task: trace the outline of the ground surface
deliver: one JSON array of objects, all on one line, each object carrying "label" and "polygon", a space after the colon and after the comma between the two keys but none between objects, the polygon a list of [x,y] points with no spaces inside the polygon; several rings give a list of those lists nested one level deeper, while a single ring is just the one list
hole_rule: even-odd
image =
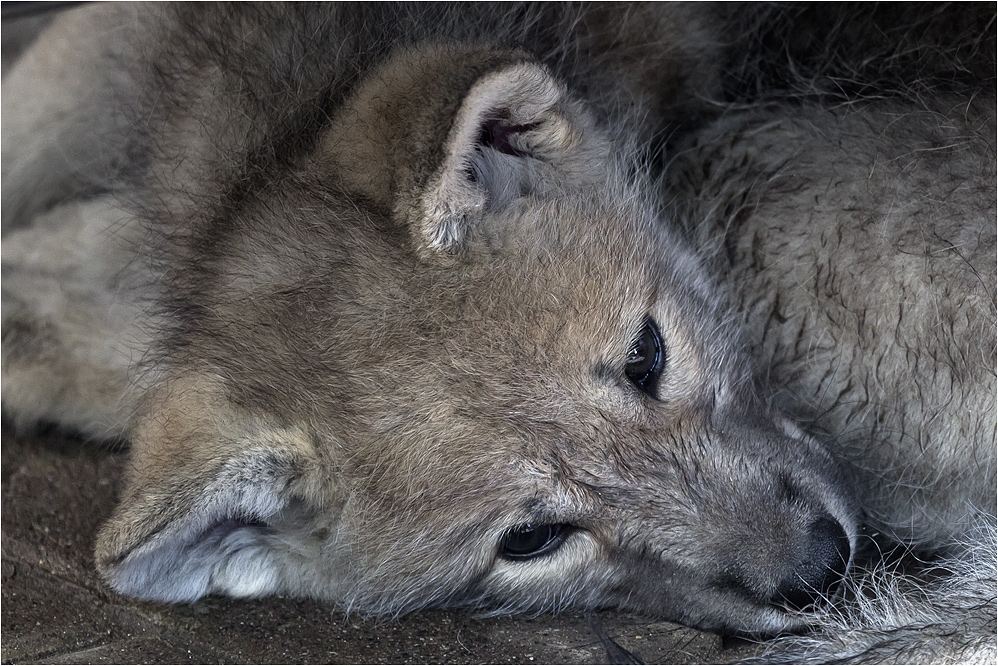
[{"label": "ground surface", "polygon": [[[561,616],[474,618],[465,613],[436,611],[412,614],[394,622],[347,618],[321,603],[279,598],[254,601],[236,601],[214,598],[181,607],[135,602],[110,592],[97,577],[92,560],[93,539],[100,524],[111,512],[126,454],[57,435],[16,434],[5,422],[2,437],[2,638],[0,662],[14,663],[607,663],[609,655],[583,616],[567,614]],[[718,637],[674,625],[622,614],[600,613],[595,619],[615,642],[647,663],[695,663],[728,661],[745,655],[748,647],[724,649]]]}]

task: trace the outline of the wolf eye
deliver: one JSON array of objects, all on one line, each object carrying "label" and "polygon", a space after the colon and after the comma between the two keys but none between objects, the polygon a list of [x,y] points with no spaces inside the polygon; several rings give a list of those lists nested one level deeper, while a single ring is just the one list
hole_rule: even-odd
[{"label": "wolf eye", "polygon": [[524,560],[534,558],[554,551],[563,543],[569,531],[569,526],[564,524],[531,525],[527,524],[507,531],[500,542],[500,555],[506,559],[515,560]]},{"label": "wolf eye", "polygon": [[647,318],[639,336],[629,351],[624,370],[627,377],[636,387],[651,397],[656,398],[658,382],[665,365],[666,357],[665,349],[657,326],[651,318]]}]

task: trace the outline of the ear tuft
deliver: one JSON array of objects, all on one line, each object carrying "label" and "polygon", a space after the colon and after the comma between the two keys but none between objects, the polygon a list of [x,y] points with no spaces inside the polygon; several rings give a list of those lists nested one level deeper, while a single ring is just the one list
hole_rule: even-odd
[{"label": "ear tuft", "polygon": [[608,141],[595,127],[590,115],[543,66],[520,52],[486,50],[450,45],[400,51],[382,65],[348,99],[325,135],[322,160],[339,186],[379,215],[389,216],[409,228],[417,253],[425,258],[459,249],[469,230],[486,215],[499,212],[521,198],[570,189],[599,175],[608,151]]},{"label": "ear tuft", "polygon": [[136,598],[164,601],[192,601],[212,592],[238,596],[256,596],[277,591],[277,578],[271,546],[277,535],[268,522],[287,505],[288,488],[295,475],[292,461],[271,451],[246,451],[214,469],[175,469],[162,486],[131,486],[131,492],[99,535],[97,547],[98,568],[116,591]]},{"label": "ear tuft", "polygon": [[154,409],[142,416],[133,432],[133,454],[130,477],[118,508],[97,536],[96,553],[97,567],[115,590],[133,597],[162,601],[191,601],[208,594],[219,593],[234,596],[256,596],[281,591],[292,537],[288,531],[292,515],[304,512],[309,475],[316,464],[311,440],[301,428],[282,426],[260,416],[249,415],[227,402],[209,382],[187,378],[155,392]]},{"label": "ear tuft", "polygon": [[454,119],[443,149],[443,161],[425,184],[413,222],[421,229],[425,245],[432,251],[451,251],[460,244],[468,227],[468,221],[486,211],[499,209],[524,196],[543,192],[571,180],[571,166],[567,157],[580,146],[582,129],[590,124],[582,113],[574,113],[563,88],[539,65],[526,61],[483,75],[466,94]]}]

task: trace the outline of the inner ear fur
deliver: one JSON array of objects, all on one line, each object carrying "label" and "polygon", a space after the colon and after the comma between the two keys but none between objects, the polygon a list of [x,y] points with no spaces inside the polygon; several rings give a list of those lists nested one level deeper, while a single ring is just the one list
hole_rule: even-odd
[{"label": "inner ear fur", "polygon": [[281,561],[287,554],[287,541],[280,533],[283,513],[293,504],[308,503],[311,477],[317,463],[314,450],[304,430],[279,426],[260,416],[246,414],[224,399],[210,382],[187,379],[156,390],[149,398],[150,407],[131,433],[134,450],[121,502],[98,536],[95,553],[99,570],[113,588],[132,597],[163,601],[191,601],[212,592],[247,597],[282,591]]},{"label": "inner ear fur", "polygon": [[335,182],[379,213],[409,227],[418,252],[424,256],[457,250],[471,225],[487,213],[501,210],[519,199],[578,187],[599,177],[609,146],[584,105],[573,99],[545,67],[520,52],[469,49],[465,47],[443,46],[398,53],[361,84],[328,130],[322,146],[323,159]]}]

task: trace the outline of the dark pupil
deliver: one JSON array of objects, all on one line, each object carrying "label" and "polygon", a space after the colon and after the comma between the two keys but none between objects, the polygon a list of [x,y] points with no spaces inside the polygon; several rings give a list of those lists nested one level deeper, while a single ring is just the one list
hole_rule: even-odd
[{"label": "dark pupil", "polygon": [[649,328],[645,327],[640,338],[630,353],[627,365],[627,370],[629,374],[641,376],[649,373],[654,367],[656,356],[656,348],[653,335]]},{"label": "dark pupil", "polygon": [[509,531],[505,536],[502,543],[502,556],[512,559],[524,559],[534,557],[553,550],[559,543],[560,525],[543,525],[537,526],[526,525]]},{"label": "dark pupil", "polygon": [[647,319],[638,339],[630,350],[625,368],[625,374],[632,383],[650,396],[656,397],[657,383],[663,369],[665,356],[660,334],[653,320]]}]

